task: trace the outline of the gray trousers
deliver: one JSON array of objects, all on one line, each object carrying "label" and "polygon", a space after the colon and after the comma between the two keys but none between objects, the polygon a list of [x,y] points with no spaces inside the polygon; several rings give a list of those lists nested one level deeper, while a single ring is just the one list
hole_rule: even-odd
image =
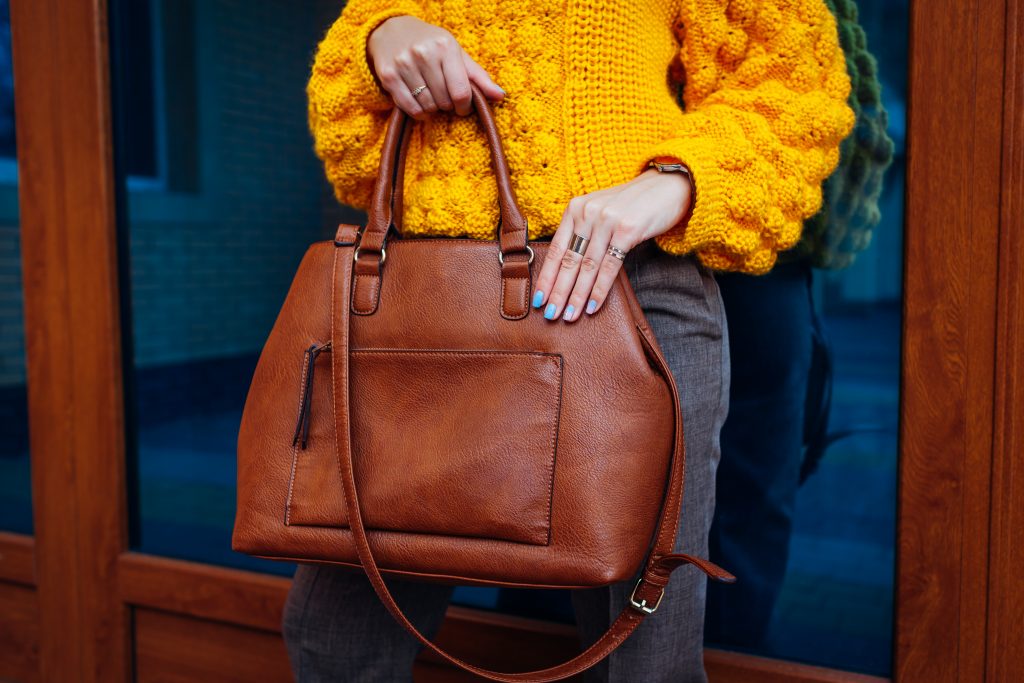
[{"label": "gray trousers", "polygon": [[[709,531],[714,511],[715,475],[720,457],[719,434],[728,412],[730,369],[728,334],[721,295],[713,274],[693,257],[668,255],[649,240],[629,251],[624,267],[677,382],[682,399],[686,450],[686,472],[682,519],[675,550],[707,558]],[[412,680],[412,664],[422,646],[400,627],[380,603],[367,578],[361,572],[323,565],[299,565],[284,611],[283,632],[290,661],[298,683],[394,683]],[[705,683],[703,640],[706,577],[693,567],[682,567],[673,574],[660,607],[613,654],[585,674],[586,682]],[[586,645],[600,637],[624,606],[633,588],[634,580],[599,588],[573,591],[571,596],[582,643]],[[388,578],[388,586],[411,621],[429,638],[438,632],[453,587]],[[587,325],[586,318],[572,324]]]}]

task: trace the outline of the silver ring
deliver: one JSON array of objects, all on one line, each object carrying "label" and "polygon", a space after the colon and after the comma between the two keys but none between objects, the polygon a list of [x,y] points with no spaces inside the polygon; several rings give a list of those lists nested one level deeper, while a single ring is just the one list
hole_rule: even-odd
[{"label": "silver ring", "polygon": [[418,95],[428,88],[427,84],[423,84],[411,91],[411,95],[414,97],[418,96]]},{"label": "silver ring", "polygon": [[608,246],[607,253],[620,260],[623,261],[625,260],[627,252],[612,245]]},{"label": "silver ring", "polygon": [[590,240],[574,232],[569,246],[569,250],[579,254],[583,255]]}]

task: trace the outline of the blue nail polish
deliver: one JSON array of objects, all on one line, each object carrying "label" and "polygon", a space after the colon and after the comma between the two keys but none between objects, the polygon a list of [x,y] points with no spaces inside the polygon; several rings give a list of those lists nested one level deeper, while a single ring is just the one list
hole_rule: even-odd
[{"label": "blue nail polish", "polygon": [[549,320],[554,319],[556,307],[553,303],[549,303],[544,312],[544,317]]},{"label": "blue nail polish", "polygon": [[535,308],[541,307],[540,306],[543,301],[544,296],[544,292],[540,290],[537,290],[534,295],[532,302],[532,306]]},{"label": "blue nail polish", "polygon": [[596,300],[591,299],[588,303],[586,310],[587,314],[592,314],[596,310],[597,304]]},{"label": "blue nail polish", "polygon": [[571,304],[566,307],[563,315],[563,319],[567,321],[571,319],[574,312],[574,306]]}]

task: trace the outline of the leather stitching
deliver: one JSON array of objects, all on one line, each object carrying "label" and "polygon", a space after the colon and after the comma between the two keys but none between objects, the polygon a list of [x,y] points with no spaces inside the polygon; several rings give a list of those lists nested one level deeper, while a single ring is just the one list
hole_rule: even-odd
[{"label": "leather stitching", "polygon": [[378,287],[380,278],[379,274],[357,274],[355,276],[355,281],[354,294],[358,294],[361,288],[359,287],[360,278],[372,278],[370,294],[369,299],[370,303],[368,308],[361,308],[358,302],[358,297],[353,297],[353,311],[360,314],[366,315],[374,312],[376,308]]},{"label": "leather stitching", "polygon": [[369,347],[350,350],[350,355],[367,354],[385,354],[389,353],[413,355],[491,355],[495,356],[508,355],[537,356],[545,356],[557,358],[561,358],[561,354],[539,351],[494,350],[456,349],[420,349],[386,348]]},{"label": "leather stitching", "polygon": [[524,307],[524,311],[521,315],[507,310],[506,305],[506,293],[509,280],[528,281],[531,279],[525,276],[513,277],[502,277],[501,300],[501,308],[503,317],[507,319],[522,319],[529,313],[528,300],[528,288],[525,289],[522,303]]},{"label": "leather stitching", "polygon": [[549,495],[548,518],[548,530],[547,545],[551,544],[554,484],[554,471],[557,459],[557,436],[560,426],[561,411],[563,394],[563,383],[564,377],[563,368],[564,358],[559,354],[557,359],[558,375],[558,388],[557,401],[555,405],[555,419],[553,420],[552,429],[550,440],[550,445],[552,455],[549,470],[549,480],[550,484]]},{"label": "leather stitching", "polygon": [[[299,448],[296,443],[293,447],[293,459],[286,502],[285,519],[285,526],[290,525],[290,517],[292,502],[293,491],[297,467],[297,462],[299,455]],[[299,390],[298,413],[301,413],[303,405],[303,396],[305,392],[305,386],[308,364],[308,356],[310,352],[307,348],[303,354],[303,364],[299,386]]]},{"label": "leather stitching", "polygon": [[[525,545],[550,545],[553,509],[554,471],[557,454],[557,436],[559,428],[562,403],[564,374],[563,369],[564,360],[561,354],[535,351],[453,349],[424,349],[365,348],[349,350],[350,356],[369,355],[398,355],[427,357],[442,355],[448,356],[507,357],[511,356],[548,357],[556,362],[558,382],[555,399],[552,403],[554,410],[549,441],[548,480],[549,490],[546,521],[547,540],[544,544],[483,536],[463,536],[467,538],[477,538],[505,543],[521,543]],[[404,530],[400,533],[418,533]]]}]

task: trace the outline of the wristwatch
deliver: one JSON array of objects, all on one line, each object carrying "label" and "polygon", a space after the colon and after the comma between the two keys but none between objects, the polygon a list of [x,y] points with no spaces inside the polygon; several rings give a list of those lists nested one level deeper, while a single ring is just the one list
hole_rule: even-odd
[{"label": "wristwatch", "polygon": [[688,168],[676,158],[668,156],[654,157],[647,166],[657,169],[659,173],[675,172],[684,174],[690,184],[691,197],[688,209],[686,213],[674,229],[685,229],[691,217],[696,199],[696,188],[691,174]]},{"label": "wristwatch", "polygon": [[689,169],[682,163],[672,157],[656,157],[649,162],[649,167],[654,167],[660,172],[680,172],[690,177]]}]

